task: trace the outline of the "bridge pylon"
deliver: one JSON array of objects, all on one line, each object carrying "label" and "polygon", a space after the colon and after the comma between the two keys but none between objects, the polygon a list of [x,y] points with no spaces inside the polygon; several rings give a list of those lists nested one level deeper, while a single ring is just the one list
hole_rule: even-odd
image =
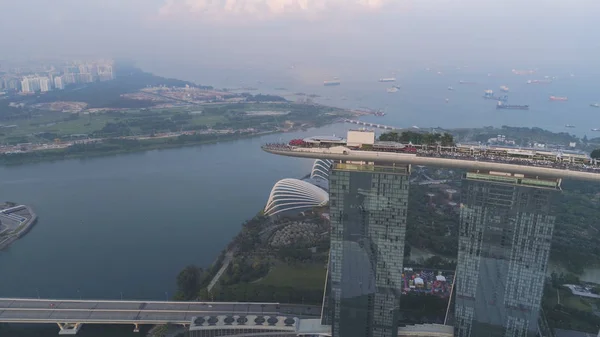
[{"label": "bridge pylon", "polygon": [[60,327],[59,335],[76,335],[79,331],[83,325],[84,324],[76,323],[58,323],[56,324]]}]

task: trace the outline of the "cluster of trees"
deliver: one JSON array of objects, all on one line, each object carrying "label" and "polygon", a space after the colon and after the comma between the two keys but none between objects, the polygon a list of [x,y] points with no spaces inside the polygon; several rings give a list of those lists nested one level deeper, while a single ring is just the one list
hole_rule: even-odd
[{"label": "cluster of trees", "polygon": [[479,129],[475,130],[471,129],[464,129],[458,132],[463,137],[468,137],[475,141],[486,142],[489,138],[494,138],[501,134],[510,139],[514,139],[519,146],[529,146],[527,145],[534,142],[556,144],[567,144],[571,142],[576,142],[580,141],[577,137],[566,132],[555,133],[538,127],[527,128],[529,127],[518,127],[502,126],[501,128],[487,127],[483,129]]},{"label": "cluster of trees", "polygon": [[193,265],[189,265],[180,272],[177,277],[177,294],[174,296],[180,300],[192,300],[196,299],[199,291],[200,291],[203,271],[202,269],[198,267]]},{"label": "cluster of trees", "polygon": [[453,146],[455,143],[454,138],[451,134],[447,133],[439,134],[441,133],[425,133],[409,131],[405,131],[400,133],[392,131],[387,133],[381,134],[379,138],[380,141],[391,141],[405,143],[411,143],[421,145],[432,145],[439,144],[443,146]]},{"label": "cluster of trees", "polygon": [[247,283],[265,276],[269,271],[269,265],[268,261],[263,261],[259,259],[251,259],[244,257],[242,257],[233,261],[226,270],[226,274],[220,279],[220,285],[223,286],[231,285],[241,283]]},{"label": "cluster of trees", "polygon": [[591,152],[590,156],[591,158],[600,159],[600,147],[599,149],[595,149]]},{"label": "cluster of trees", "polygon": [[424,249],[443,256],[456,256],[458,253],[458,219],[456,213],[449,213],[439,212],[435,209],[428,206],[427,188],[419,185],[411,185],[411,187],[407,217],[407,221],[406,242],[410,242],[413,246]]},{"label": "cluster of trees", "polygon": [[600,211],[598,194],[600,193],[600,186],[583,182],[571,181],[563,181],[563,192],[557,195],[553,207],[556,207],[556,219],[551,252],[551,259],[558,262],[572,273],[581,273],[587,265],[600,263],[600,225],[597,221],[600,217]]},{"label": "cluster of trees", "polygon": [[257,95],[250,95],[246,97],[246,101],[249,102],[286,102],[288,101],[284,98],[280,96],[274,95],[259,94]]},{"label": "cluster of trees", "polygon": [[203,300],[226,301],[247,302],[269,302],[313,304],[318,305],[322,303],[323,289],[301,289],[292,287],[282,286],[265,285],[257,283],[241,283],[225,287],[220,287],[210,294],[205,291],[200,291],[200,298]]}]

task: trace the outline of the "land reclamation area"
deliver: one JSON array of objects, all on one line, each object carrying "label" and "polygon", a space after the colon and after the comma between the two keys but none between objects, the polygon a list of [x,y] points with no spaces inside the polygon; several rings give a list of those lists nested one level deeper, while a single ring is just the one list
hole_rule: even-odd
[{"label": "land reclamation area", "polygon": [[0,100],[0,164],[18,164],[28,162],[92,156],[207,143],[275,132],[283,132],[321,126],[345,118],[356,116],[356,112],[315,104],[309,101],[291,102],[279,96],[231,92],[188,82],[154,76],[135,68],[120,66],[116,80],[88,84],[80,87],[72,87],[64,90],[32,95],[15,94],[3,96]]}]

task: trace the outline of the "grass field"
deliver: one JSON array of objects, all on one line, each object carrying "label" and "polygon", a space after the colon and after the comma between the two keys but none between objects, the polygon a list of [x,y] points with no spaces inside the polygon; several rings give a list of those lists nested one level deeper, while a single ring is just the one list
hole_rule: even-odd
[{"label": "grass field", "polygon": [[303,264],[292,266],[283,264],[279,264],[271,268],[268,274],[261,280],[256,283],[259,284],[308,289],[323,289],[326,275],[326,270],[322,264]]},{"label": "grass field", "polygon": [[[42,112],[29,119],[19,120],[11,123],[17,127],[0,129],[0,144],[6,139],[18,137],[24,137],[31,142],[41,141],[34,134],[46,132],[55,133],[61,137],[76,134],[90,134],[101,129],[109,122],[115,123],[124,117],[116,117],[101,113],[89,115],[80,115],[78,119],[66,120],[72,113],[54,112]],[[220,122],[222,123],[227,121],[226,117],[211,115],[193,114],[193,118],[189,121],[189,125],[195,126],[204,125],[211,127]],[[144,118],[143,112],[134,111],[131,115],[124,118]],[[131,129],[136,134],[141,131],[135,127]],[[179,108],[171,114],[181,112]],[[163,118],[168,118],[170,114],[165,114]]]},{"label": "grass field", "polygon": [[560,289],[557,294],[556,290],[553,291],[553,296],[548,297],[546,300],[553,305],[558,303],[558,296],[560,296],[560,304],[566,307],[588,312],[593,310],[593,308],[589,301],[594,301],[594,299],[587,299],[574,295],[567,289]]}]

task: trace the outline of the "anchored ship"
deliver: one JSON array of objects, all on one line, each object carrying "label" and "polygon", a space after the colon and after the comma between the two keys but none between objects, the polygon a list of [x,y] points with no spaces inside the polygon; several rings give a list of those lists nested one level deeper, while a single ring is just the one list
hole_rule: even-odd
[{"label": "anchored ship", "polygon": [[380,77],[379,82],[395,82],[396,80],[396,78],[392,77],[388,78],[381,78]]},{"label": "anchored ship", "polygon": [[598,103],[594,103],[589,105],[592,107],[596,107],[596,108],[600,107],[600,104]]},{"label": "anchored ship", "polygon": [[508,101],[508,96],[505,95],[501,96],[495,96],[493,91],[491,90],[485,90],[483,98],[486,99],[491,99],[504,102]]},{"label": "anchored ship", "polygon": [[564,96],[551,96],[550,95],[549,100],[554,101],[567,101],[568,99],[568,97]]},{"label": "anchored ship", "polygon": [[529,105],[507,105],[500,101],[498,101],[496,107],[498,109],[505,109],[524,110],[529,110]]},{"label": "anchored ship", "polygon": [[326,86],[336,86],[341,84],[341,82],[340,81],[336,79],[337,80],[327,80],[323,82],[323,85]]},{"label": "anchored ship", "polygon": [[566,124],[565,127],[568,128],[575,128],[575,126],[570,124]]},{"label": "anchored ship", "polygon": [[550,79],[545,79],[541,80],[529,80],[525,83],[530,84],[545,84],[552,83],[552,80]]},{"label": "anchored ship", "polygon": [[509,88],[508,87],[503,85],[503,86],[500,87],[500,90],[504,92],[509,92]]}]

